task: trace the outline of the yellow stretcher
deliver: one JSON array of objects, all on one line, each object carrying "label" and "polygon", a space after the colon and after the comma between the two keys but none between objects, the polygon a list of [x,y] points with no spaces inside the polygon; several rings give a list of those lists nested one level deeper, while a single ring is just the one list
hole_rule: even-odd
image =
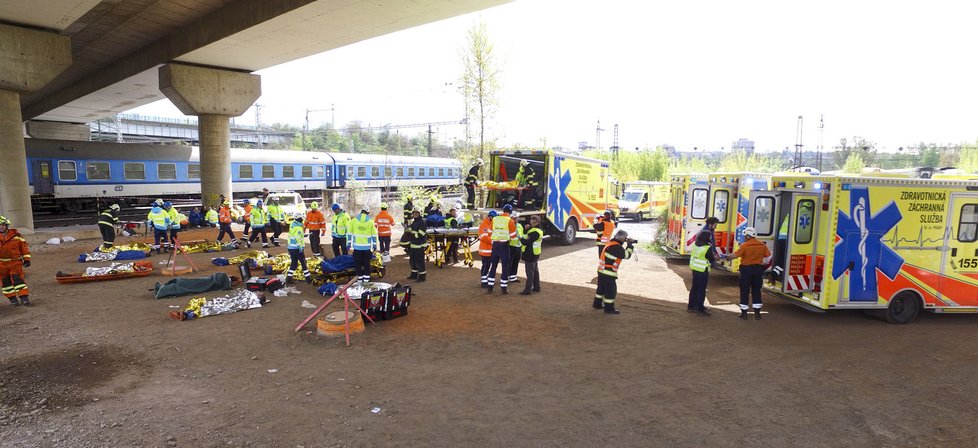
[{"label": "yellow stretcher", "polygon": [[436,228],[427,230],[428,238],[428,245],[425,254],[425,262],[433,260],[435,266],[440,268],[446,263],[448,256],[448,248],[453,243],[458,243],[458,250],[462,255],[464,265],[471,267],[474,263],[472,253],[472,247],[478,244],[478,227],[456,229]]}]

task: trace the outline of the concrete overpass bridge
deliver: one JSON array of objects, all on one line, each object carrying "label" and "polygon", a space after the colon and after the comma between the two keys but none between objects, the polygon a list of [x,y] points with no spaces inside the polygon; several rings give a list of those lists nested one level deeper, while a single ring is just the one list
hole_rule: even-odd
[{"label": "concrete overpass bridge", "polygon": [[0,212],[22,230],[33,231],[23,134],[39,137],[70,134],[89,135],[87,123],[167,97],[185,114],[197,116],[201,151],[201,190],[204,203],[215,204],[221,193],[230,196],[229,118],[241,115],[261,94],[260,78],[252,72],[385,34],[502,4],[511,0],[14,0],[0,0],[0,160],[11,162],[0,165]]}]

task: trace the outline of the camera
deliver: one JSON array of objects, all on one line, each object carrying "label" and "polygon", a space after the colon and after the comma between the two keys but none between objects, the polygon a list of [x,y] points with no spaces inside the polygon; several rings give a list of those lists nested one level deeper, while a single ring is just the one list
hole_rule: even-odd
[{"label": "camera", "polygon": [[637,244],[638,242],[638,240],[630,238],[626,238],[626,242],[630,244]]}]

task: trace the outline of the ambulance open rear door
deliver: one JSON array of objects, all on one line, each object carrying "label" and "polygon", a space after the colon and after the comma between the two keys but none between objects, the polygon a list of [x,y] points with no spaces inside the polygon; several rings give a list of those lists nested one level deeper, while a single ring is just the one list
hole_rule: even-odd
[{"label": "ambulance open rear door", "polygon": [[752,190],[750,193],[749,216],[747,225],[755,228],[758,240],[764,243],[773,254],[775,250],[775,241],[777,237],[777,226],[774,224],[778,222],[781,192],[766,190]]},{"label": "ambulance open rear door", "polygon": [[782,288],[783,293],[798,293],[812,291],[814,287],[815,265],[815,253],[816,233],[813,229],[817,223],[820,197],[819,193],[793,192],[784,201],[784,205],[790,205],[787,218],[789,222],[787,251]]}]

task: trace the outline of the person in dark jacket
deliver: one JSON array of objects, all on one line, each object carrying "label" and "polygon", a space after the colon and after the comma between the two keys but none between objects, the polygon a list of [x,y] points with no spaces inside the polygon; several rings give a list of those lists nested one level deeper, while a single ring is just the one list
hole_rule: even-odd
[{"label": "person in dark jacket", "polygon": [[716,260],[716,256],[714,252],[711,248],[711,237],[712,233],[704,230],[698,234],[694,244],[690,251],[690,259],[689,263],[692,274],[692,284],[690,290],[688,299],[687,312],[694,313],[703,316],[710,316],[704,305],[705,301],[710,269],[713,264]]},{"label": "person in dark jacket", "polygon": [[524,289],[520,294],[523,295],[529,295],[533,292],[541,292],[540,277],[538,267],[538,262],[541,251],[542,245],[543,232],[540,228],[540,220],[538,216],[534,215],[529,218],[529,228],[525,231],[524,236],[521,240],[522,246],[522,258],[524,262],[524,269],[526,276],[526,281]]},{"label": "person in dark jacket", "polygon": [[411,269],[411,274],[409,278],[415,279],[419,282],[426,282],[425,254],[425,250],[427,246],[427,227],[425,221],[421,216],[420,210],[414,210],[412,216],[413,219],[410,225],[410,230],[411,238],[409,252],[409,257]]},{"label": "person in dark jacket", "polygon": [[598,284],[594,299],[593,307],[597,309],[604,308],[604,312],[608,314],[620,314],[619,310],[614,307],[617,293],[617,284],[618,270],[622,260],[630,258],[634,251],[633,246],[636,241],[628,239],[628,233],[623,229],[619,229],[611,240],[605,245],[601,255],[598,270]]},{"label": "person in dark jacket", "polygon": [[101,212],[97,223],[103,240],[102,249],[104,251],[108,251],[113,249],[114,241],[116,234],[116,229],[115,227],[119,222],[118,214],[121,207],[117,204],[113,204],[105,210]]},{"label": "person in dark jacket", "polygon": [[479,176],[479,171],[484,163],[481,158],[477,160],[476,164],[471,167],[465,180],[465,186],[467,194],[466,207],[471,210],[475,208],[475,188],[478,184]]}]

